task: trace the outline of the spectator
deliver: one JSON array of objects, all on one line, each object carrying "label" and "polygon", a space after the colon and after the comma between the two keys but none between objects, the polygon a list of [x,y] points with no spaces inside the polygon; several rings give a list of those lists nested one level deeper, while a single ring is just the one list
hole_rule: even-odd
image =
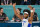
[{"label": "spectator", "polygon": [[0,1],[0,6],[1,4],[1,0]]},{"label": "spectator", "polygon": [[16,4],[16,5],[20,5],[21,1],[22,0],[15,0]]},{"label": "spectator", "polygon": [[8,4],[12,5],[12,0],[1,0],[1,5],[8,5]]},{"label": "spectator", "polygon": [[[21,18],[20,20],[15,14],[12,19],[13,20],[15,21],[13,22],[21,22]],[[18,8],[17,11],[18,14],[23,15],[21,12],[21,8]]]},{"label": "spectator", "polygon": [[34,21],[38,21],[38,17],[36,11],[35,13],[35,8],[32,7],[33,11],[34,11],[33,20]]},{"label": "spectator", "polygon": [[34,12],[33,19],[33,21],[38,21],[38,17],[36,12]]},{"label": "spectator", "polygon": [[40,6],[40,2],[39,0],[39,4]]},{"label": "spectator", "polygon": [[3,13],[3,8],[0,8],[0,23],[4,23],[4,22],[9,20],[5,13]]},{"label": "spectator", "polygon": [[35,5],[39,5],[39,0],[36,0],[36,1]]},{"label": "spectator", "polygon": [[22,0],[21,3],[21,5],[30,5],[32,3],[30,1],[26,0]]},{"label": "spectator", "polygon": [[37,0],[31,0],[31,5],[35,5],[36,1]]}]

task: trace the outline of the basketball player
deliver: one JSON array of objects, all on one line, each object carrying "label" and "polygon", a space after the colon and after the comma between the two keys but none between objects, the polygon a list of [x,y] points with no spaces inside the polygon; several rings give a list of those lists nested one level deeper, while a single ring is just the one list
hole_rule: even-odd
[{"label": "basketball player", "polygon": [[[32,24],[33,16],[33,11],[31,6],[29,5],[28,7],[30,8],[31,12],[30,11],[26,9],[23,11],[24,15],[22,16],[19,14],[17,14],[15,6],[16,6],[16,3],[14,3],[13,6],[15,15],[21,19],[22,21],[22,27],[32,27],[30,25]],[[29,18],[29,16],[30,16],[30,17]]]}]

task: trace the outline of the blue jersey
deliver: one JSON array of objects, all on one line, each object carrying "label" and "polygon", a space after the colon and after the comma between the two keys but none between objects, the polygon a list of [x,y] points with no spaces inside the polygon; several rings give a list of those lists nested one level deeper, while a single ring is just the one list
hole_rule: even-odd
[{"label": "blue jersey", "polygon": [[31,24],[29,22],[28,27],[31,27]]}]

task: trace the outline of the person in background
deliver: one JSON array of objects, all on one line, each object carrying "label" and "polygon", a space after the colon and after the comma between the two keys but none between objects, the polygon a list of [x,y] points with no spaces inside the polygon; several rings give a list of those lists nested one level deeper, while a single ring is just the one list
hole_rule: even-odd
[{"label": "person in background", "polygon": [[36,11],[35,13],[35,8],[34,7],[32,8],[34,12],[33,19],[33,21],[38,21],[38,17]]},{"label": "person in background", "polygon": [[40,2],[39,0],[39,4],[40,6]]},{"label": "person in background", "polygon": [[0,6],[1,4],[1,0],[0,1]]},{"label": "person in background", "polygon": [[39,0],[36,0],[36,1],[35,5],[39,5]]},{"label": "person in background", "polygon": [[12,3],[16,3],[16,5],[20,5],[21,1],[22,0],[12,0]]},{"label": "person in background", "polygon": [[0,23],[4,23],[4,22],[9,20],[6,14],[4,13],[3,12],[3,8],[0,7]]},{"label": "person in background", "polygon": [[38,21],[38,17],[36,12],[34,12],[33,19],[33,21]]},{"label": "person in background", "polygon": [[12,0],[1,0],[1,5],[12,5]]},{"label": "person in background", "polygon": [[31,3],[31,1],[26,0],[22,0],[21,3],[21,5],[30,5]]},{"label": "person in background", "polygon": [[[21,22],[21,18],[20,20],[15,14],[12,19],[13,20],[15,21],[13,22]],[[16,12],[17,10],[17,14],[23,15],[21,12],[21,8],[17,8]]]},{"label": "person in background", "polygon": [[35,5],[36,1],[37,0],[31,0],[31,5]]},{"label": "person in background", "polygon": [[39,0],[31,0],[31,5],[39,5]]}]

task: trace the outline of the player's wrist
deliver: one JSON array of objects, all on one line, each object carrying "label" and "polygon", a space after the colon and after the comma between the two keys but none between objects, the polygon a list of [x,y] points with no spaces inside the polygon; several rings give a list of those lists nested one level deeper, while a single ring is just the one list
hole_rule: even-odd
[{"label": "player's wrist", "polygon": [[33,10],[30,11],[33,12]]}]

